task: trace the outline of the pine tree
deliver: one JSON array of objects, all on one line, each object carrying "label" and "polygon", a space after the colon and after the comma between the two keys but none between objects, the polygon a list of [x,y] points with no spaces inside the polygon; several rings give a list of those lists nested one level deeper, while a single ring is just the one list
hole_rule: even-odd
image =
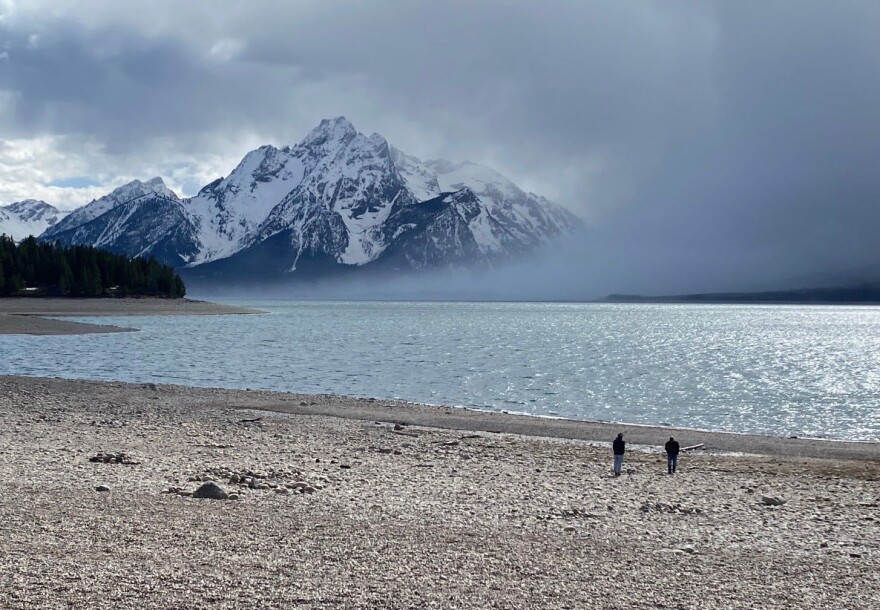
[{"label": "pine tree", "polygon": [[40,293],[76,296],[105,296],[112,287],[115,295],[150,295],[166,297],[182,297],[185,293],[185,286],[173,268],[162,264],[154,259],[130,258],[86,246],[65,247],[58,244],[40,243],[30,237],[17,246],[11,238],[0,236],[0,296],[9,296],[20,292],[26,287],[39,289]]}]

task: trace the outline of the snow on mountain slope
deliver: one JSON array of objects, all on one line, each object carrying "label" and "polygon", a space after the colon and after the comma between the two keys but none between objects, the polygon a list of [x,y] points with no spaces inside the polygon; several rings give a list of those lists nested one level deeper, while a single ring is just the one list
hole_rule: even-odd
[{"label": "snow on mountain slope", "polygon": [[579,223],[574,216],[566,210],[533,193],[527,193],[501,174],[490,168],[470,162],[456,164],[443,160],[431,160],[423,162],[398,152],[400,175],[413,193],[427,193],[434,197],[447,192],[456,192],[464,188],[469,188],[484,205],[480,213],[472,218],[469,223],[481,252],[486,254],[501,253],[510,248],[520,251],[535,247],[573,229]]},{"label": "snow on mountain slope", "polygon": [[190,262],[198,251],[199,246],[195,230],[180,201],[151,191],[128,201],[116,205],[100,216],[80,225],[56,233],[50,238],[66,245],[90,245],[128,256],[153,256],[168,264],[182,266]]},{"label": "snow on mountain slope", "polygon": [[[395,205],[408,205],[416,202],[395,170],[387,141],[377,133],[367,137],[357,131],[347,119],[341,117],[331,120],[325,120],[294,148],[301,156],[305,170],[302,182],[269,215],[252,241],[252,245],[287,229],[291,229],[291,245],[298,253],[292,264],[292,270],[302,253],[315,248],[334,257],[340,264],[363,265],[375,259],[383,249],[381,226]],[[324,227],[331,242],[316,244],[309,234],[310,227]]]},{"label": "snow on mountain slope", "polygon": [[155,177],[144,182],[135,180],[115,189],[110,193],[79,208],[70,213],[62,220],[47,229],[42,237],[49,238],[62,232],[70,230],[93,220],[117,206],[148,194],[156,194],[169,199],[178,200],[177,195],[167,187],[161,177]]},{"label": "snow on mountain slope", "polygon": [[203,247],[192,263],[197,264],[226,257],[240,250],[277,204],[303,180],[304,168],[301,158],[306,154],[302,149],[285,147],[280,150],[272,146],[264,146],[247,154],[241,162],[229,176],[206,186],[193,198],[185,202],[186,209],[198,230],[198,239]]},{"label": "snow on mountain slope", "polygon": [[391,149],[392,159],[401,177],[412,194],[419,201],[424,201],[438,196],[442,190],[438,180],[437,173],[430,168],[419,159],[413,156],[408,155],[393,147]]},{"label": "snow on mountain slope", "polygon": [[0,235],[4,234],[9,236],[16,241],[20,241],[29,236],[38,236],[51,226],[55,224],[67,214],[59,210],[44,201],[29,199],[10,204],[6,206],[0,206]]}]

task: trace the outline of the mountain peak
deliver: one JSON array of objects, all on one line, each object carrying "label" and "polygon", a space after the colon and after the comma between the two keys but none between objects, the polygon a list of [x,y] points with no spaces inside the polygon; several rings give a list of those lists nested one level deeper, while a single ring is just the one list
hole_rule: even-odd
[{"label": "mountain peak", "polygon": [[162,177],[157,176],[145,181],[137,179],[131,181],[116,188],[108,195],[103,198],[115,198],[120,202],[124,202],[133,198],[138,197],[151,192],[167,198],[178,199],[178,196],[170,189],[166,185]]},{"label": "mountain peak", "polygon": [[21,201],[15,202],[5,206],[0,206],[0,234],[7,234],[17,242],[30,235],[38,236],[65,216],[66,212],[61,212],[51,205],[41,200],[28,199]]},{"label": "mountain peak", "polygon": [[5,206],[0,206],[1,207],[15,213],[21,213],[27,210],[49,210],[57,213],[58,211],[55,207],[42,200],[30,199],[26,199],[21,201],[15,202]]},{"label": "mountain peak", "polygon": [[323,119],[306,137],[300,145],[311,148],[339,144],[346,144],[356,137],[358,132],[350,121],[345,116],[341,116],[331,119]]}]

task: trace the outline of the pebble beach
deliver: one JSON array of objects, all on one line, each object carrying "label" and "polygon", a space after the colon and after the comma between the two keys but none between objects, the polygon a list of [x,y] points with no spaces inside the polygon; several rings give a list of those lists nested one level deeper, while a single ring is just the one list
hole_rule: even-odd
[{"label": "pebble beach", "polygon": [[[343,397],[0,376],[0,477],[0,608],[38,608],[875,608],[880,606],[880,451],[877,443],[831,443],[589,424]],[[668,476],[660,446],[669,435],[706,448],[682,454],[677,475]],[[609,442],[618,428],[630,439],[622,477],[612,477]],[[731,452],[726,441],[758,452]]]}]

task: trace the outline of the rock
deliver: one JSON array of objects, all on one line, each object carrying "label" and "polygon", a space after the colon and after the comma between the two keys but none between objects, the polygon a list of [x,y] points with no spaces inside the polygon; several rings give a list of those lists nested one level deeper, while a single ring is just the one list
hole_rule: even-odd
[{"label": "rock", "polygon": [[239,495],[235,493],[232,493],[228,495],[228,500],[237,500],[239,499]]},{"label": "rock", "polygon": [[316,488],[312,486],[308,486],[301,488],[303,493],[308,493],[310,494],[315,492]]},{"label": "rock", "polygon": [[241,477],[239,474],[235,473],[234,475],[233,473],[229,479],[229,483],[232,484],[237,484],[241,481]]},{"label": "rock", "polygon": [[99,485],[95,487],[95,491],[98,492],[109,492],[110,488],[104,485]]},{"label": "rock", "polygon": [[304,401],[300,401],[299,406],[308,406],[308,402]]},{"label": "rock", "polygon": [[855,552],[850,552],[849,555],[852,558],[860,558],[862,557],[861,553]]},{"label": "rock", "polygon": [[563,528],[565,532],[574,532],[578,529],[576,527],[572,526],[567,526]]},{"label": "rock", "polygon": [[195,498],[200,498],[224,500],[228,499],[228,495],[227,492],[214,482],[205,482],[195,490],[192,495]]},{"label": "rock", "polygon": [[761,501],[764,505],[773,506],[780,506],[786,503],[786,499],[779,497],[761,495]]},{"label": "rock", "polygon": [[688,545],[683,547],[680,550],[685,553],[690,554],[694,554],[698,551],[692,546]]}]

